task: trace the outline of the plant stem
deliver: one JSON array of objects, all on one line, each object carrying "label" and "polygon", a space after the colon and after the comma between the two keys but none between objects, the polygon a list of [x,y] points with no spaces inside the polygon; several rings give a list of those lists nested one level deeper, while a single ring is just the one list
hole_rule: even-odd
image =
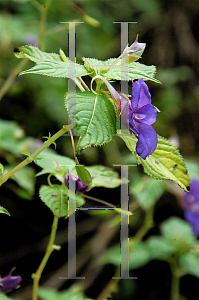
[{"label": "plant stem", "polygon": [[0,186],[5,182],[13,175],[18,171],[24,167],[28,164],[32,162],[42,151],[48,147],[57,139],[66,132],[68,131],[68,125],[64,125],[62,129],[60,130],[50,138],[46,141],[35,151],[31,154],[23,161],[11,170],[0,177]]},{"label": "plant stem", "polygon": [[[141,241],[144,236],[153,225],[153,221],[154,205],[153,206],[149,208],[146,212],[145,218],[144,222],[142,226],[138,231],[135,236],[131,238],[132,243],[130,248],[129,251],[133,251],[133,250],[137,244]],[[119,279],[112,279],[105,288],[100,294],[97,298],[96,300],[102,300],[109,296],[112,292],[117,291],[117,286],[119,282]],[[120,268],[119,266],[116,270],[115,274],[118,274],[114,277],[119,277],[120,272]],[[170,300],[178,300],[178,297],[177,299],[173,299]]]},{"label": "plant stem", "polygon": [[40,47],[43,52],[45,49],[45,43],[46,27],[47,13],[50,5],[52,1],[53,0],[46,0],[45,5],[40,7],[40,36],[39,35]]},{"label": "plant stem", "polygon": [[38,298],[38,293],[39,281],[41,277],[43,271],[46,265],[51,254],[55,249],[59,250],[60,249],[59,247],[54,245],[55,238],[57,229],[58,221],[58,217],[54,216],[53,224],[52,225],[50,237],[46,250],[45,254],[36,272],[37,273],[32,274],[33,281],[33,285],[32,300],[37,300]]},{"label": "plant stem", "polygon": [[7,92],[12,85],[18,74],[24,67],[27,64],[28,60],[29,59],[23,59],[12,71],[9,76],[5,81],[1,88],[0,93],[0,101]]},{"label": "plant stem", "polygon": [[173,258],[169,261],[171,269],[172,274],[172,278],[171,293],[171,300],[179,300],[179,295],[180,279],[180,273],[179,268],[177,263],[177,259],[175,256],[174,258],[172,257]]}]

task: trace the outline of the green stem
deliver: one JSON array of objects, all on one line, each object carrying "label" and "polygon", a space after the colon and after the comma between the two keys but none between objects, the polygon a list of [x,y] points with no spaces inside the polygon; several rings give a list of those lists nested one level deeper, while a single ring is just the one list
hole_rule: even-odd
[{"label": "green stem", "polygon": [[179,300],[179,295],[180,279],[180,273],[179,268],[177,262],[177,258],[175,257],[171,259],[169,263],[170,263],[171,270],[172,274],[172,278],[171,293],[171,300]]},{"label": "green stem", "polygon": [[0,177],[0,186],[5,182],[13,175],[18,171],[24,167],[28,164],[32,162],[42,151],[48,147],[57,139],[61,136],[68,131],[68,125],[64,125],[62,129],[60,130],[50,138],[46,141],[35,151],[31,154],[23,161],[11,170]]},{"label": "green stem", "polygon": [[32,274],[33,281],[33,285],[32,300],[37,300],[38,298],[38,293],[39,281],[41,277],[43,271],[47,263],[50,256],[55,249],[59,251],[60,247],[54,245],[55,238],[57,229],[58,221],[58,217],[54,216],[50,237],[46,250],[45,254],[36,272],[37,273]]},{"label": "green stem", "polygon": [[[138,231],[132,239],[131,237],[131,242],[132,240],[134,241],[133,246],[134,244],[133,248],[139,243],[148,231],[149,229],[153,227],[153,219],[154,209],[154,205],[150,207],[146,212],[145,218],[144,222],[142,226]],[[132,247],[131,250],[132,252]]]},{"label": "green stem", "polygon": [[[131,240],[132,242],[129,251],[132,251],[135,247],[142,239],[151,227],[153,227],[153,222],[154,206],[153,206],[149,208],[146,213],[144,222],[142,226]],[[112,279],[105,288],[100,294],[97,298],[96,300],[102,300],[109,296],[112,293],[116,291],[117,291],[117,286],[119,282],[119,279]],[[120,272],[120,268],[119,266],[116,270],[116,276],[113,277],[119,277]],[[177,300],[175,299],[170,299],[173,300]]]},{"label": "green stem", "polygon": [[28,59],[23,59],[12,71],[9,76],[5,81],[0,90],[0,101],[7,92],[12,85],[16,78],[16,77],[20,71],[24,68],[28,61]]},{"label": "green stem", "polygon": [[39,35],[40,47],[43,52],[45,49],[45,43],[46,27],[47,13],[50,5],[52,1],[53,0],[46,0],[46,2],[44,6],[41,6],[39,10],[40,10],[40,37]]}]

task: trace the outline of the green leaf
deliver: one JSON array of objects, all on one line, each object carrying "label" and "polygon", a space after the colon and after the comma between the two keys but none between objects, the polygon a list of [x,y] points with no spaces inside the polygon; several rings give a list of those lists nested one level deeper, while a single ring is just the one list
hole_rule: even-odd
[{"label": "green leaf", "polygon": [[119,177],[118,173],[107,167],[102,166],[100,165],[96,165],[98,166],[93,166],[87,167],[87,169],[91,175],[92,179],[92,187],[98,187],[115,188],[121,185],[121,180]]},{"label": "green leaf", "polygon": [[55,154],[53,154],[49,153],[48,148],[40,153],[38,158],[40,158],[35,163],[43,169],[41,172],[37,173],[37,176],[48,173],[54,174],[60,174],[64,176],[65,173],[68,173],[70,167],[75,166],[75,161],[67,157]]},{"label": "green leaf", "polygon": [[130,269],[134,269],[139,268],[147,264],[151,259],[149,250],[146,243],[144,242],[139,242],[141,243],[137,244],[133,250],[129,249],[129,267]]},{"label": "green leaf", "polygon": [[187,253],[185,254],[180,256],[179,261],[181,268],[185,270],[188,274],[195,276],[199,278],[199,255]]},{"label": "green leaf", "polygon": [[42,300],[64,300],[68,299],[73,300],[92,300],[91,298],[87,298],[87,297],[83,295],[81,291],[66,290],[62,291],[58,291],[54,289],[48,288],[41,288],[40,286],[38,293],[38,294],[41,299]]},{"label": "green leaf", "polygon": [[84,65],[89,72],[93,72],[94,70],[95,74],[99,74],[98,73],[100,70],[105,68],[106,66],[104,61],[93,58],[88,58],[82,57],[83,62],[84,60]]},{"label": "green leaf", "polygon": [[38,48],[30,45],[25,45],[27,46],[23,46],[14,49],[14,53],[17,58],[27,58],[36,63],[40,62],[42,60],[61,61],[62,61],[61,56],[55,53],[47,53],[42,51]]},{"label": "green leaf", "polygon": [[179,251],[183,253],[185,252],[196,244],[196,238],[193,233],[192,227],[190,224],[183,220],[177,217],[171,217],[165,221],[161,224],[161,231],[163,235],[171,245],[175,246],[178,250]]},{"label": "green leaf", "polygon": [[[27,167],[21,169],[14,174],[16,176],[12,176],[11,179],[15,181],[19,186],[30,194],[30,196],[33,196],[35,189],[35,172],[33,168],[29,166],[25,166]],[[15,167],[16,165],[12,164],[14,165],[9,165],[5,166],[6,170],[9,171]],[[27,198],[26,196],[26,199],[31,199],[31,197]]]},{"label": "green leaf", "polygon": [[12,216],[10,214],[4,207],[0,206],[0,213],[5,214],[9,216]]},{"label": "green leaf", "polygon": [[[135,269],[143,266],[149,262],[150,260],[150,253],[148,249],[147,245],[145,242],[141,242],[138,244],[131,250],[130,245],[129,246],[129,268],[131,269]],[[116,266],[119,266],[120,264],[120,249],[119,244],[111,248],[99,259],[99,263],[102,264],[110,264],[110,263]]]},{"label": "green leaf", "polygon": [[84,166],[78,165],[75,167],[77,174],[77,175],[82,182],[86,185],[90,186],[92,184],[92,180],[91,176],[89,172]]},{"label": "green leaf", "polygon": [[161,236],[152,236],[145,242],[147,243],[151,258],[151,260],[156,259],[163,259],[171,255],[171,254],[175,253],[176,249],[176,247],[175,246],[170,244],[167,239]]},{"label": "green leaf", "polygon": [[0,295],[0,300],[11,300],[13,299],[9,298],[5,295]]},{"label": "green leaf", "polygon": [[[60,217],[68,217],[68,196],[69,196],[67,187],[59,185],[55,185],[53,186],[54,187],[42,185],[39,191],[39,195],[42,201],[48,206],[55,216]],[[69,200],[73,203],[71,203],[74,207],[75,209],[75,198],[76,200],[76,205],[77,207],[82,206],[85,202],[83,198],[78,194],[73,193],[75,192],[70,191],[70,198]],[[69,214],[70,216],[70,211]]]},{"label": "green leaf", "polygon": [[130,187],[130,193],[132,193],[136,198],[136,199],[145,210],[149,209],[161,196],[163,194],[164,190],[165,183],[162,181],[158,181],[152,178],[147,177],[149,176],[145,176],[136,180],[132,181],[132,183]]},{"label": "green leaf", "polygon": [[118,130],[118,136],[123,139],[130,151],[133,153],[137,160],[138,164],[142,164],[144,168],[145,173],[157,179],[170,179],[176,183],[187,192],[189,191],[190,187],[190,180],[186,166],[184,161],[177,148],[170,143],[169,141],[162,137],[158,136],[158,143],[155,151],[144,160],[136,153],[136,146],[137,140],[134,135],[122,135]]},{"label": "green leaf", "polygon": [[152,65],[153,66],[148,66],[137,62],[133,62],[123,66],[119,65],[114,65],[108,69],[106,70],[102,70],[100,71],[100,75],[104,76],[107,80],[113,80],[111,79],[120,80],[124,80],[128,81],[142,78],[145,80],[149,80],[153,81],[157,83],[161,83],[160,81],[154,78],[156,70],[156,67]]},{"label": "green leaf", "polygon": [[78,154],[84,149],[88,147],[95,146],[100,146],[112,141],[113,141],[113,136],[116,132],[117,118],[115,107],[105,96],[99,95],[95,95],[94,93],[85,91],[87,92],[75,93],[73,92],[66,95],[65,104],[69,113],[70,120],[76,125],[76,134],[80,136],[76,150]]},{"label": "green leaf", "polygon": [[46,60],[42,60],[39,62],[32,68],[28,70],[20,72],[19,75],[30,74],[35,74],[44,75],[52,77],[65,78],[69,78],[73,79],[77,77],[86,76],[84,75],[89,75],[89,73],[85,67],[76,63],[70,62],[55,61],[44,59]]}]

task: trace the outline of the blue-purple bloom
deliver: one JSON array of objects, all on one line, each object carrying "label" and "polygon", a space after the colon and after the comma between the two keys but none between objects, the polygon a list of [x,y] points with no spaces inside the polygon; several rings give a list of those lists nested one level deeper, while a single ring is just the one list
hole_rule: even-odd
[{"label": "blue-purple bloom", "polygon": [[22,280],[21,276],[12,276],[12,271],[14,270],[11,270],[11,271],[7,276],[2,278],[0,276],[0,291],[4,292],[10,290],[15,289],[19,284]]},{"label": "blue-purple bloom", "polygon": [[155,151],[157,144],[157,135],[155,131],[151,125],[155,123],[157,115],[157,110],[151,103],[151,95],[147,85],[142,78],[137,81],[133,83],[132,92],[132,96],[131,103],[129,107],[129,131],[134,133],[138,140],[136,147],[136,151],[144,160],[149,155],[150,155]]},{"label": "blue-purple bloom", "polygon": [[116,105],[118,108],[118,101],[121,105],[121,123],[132,133],[139,139],[136,146],[136,151],[138,155],[145,159],[154,152],[157,146],[157,135],[155,131],[151,125],[156,122],[157,113],[157,109],[151,104],[151,95],[147,85],[142,78],[133,83],[132,90],[132,98],[131,102],[126,96],[126,98],[119,94],[113,87],[105,78],[100,75],[96,75],[91,82],[91,91],[92,89],[92,83],[95,79],[100,78],[107,86]]},{"label": "blue-purple bloom", "polygon": [[66,174],[64,177],[64,181],[65,185],[69,188],[69,177],[71,181],[72,179],[72,182],[76,183],[76,192],[82,193],[88,189],[90,187],[86,185],[78,178],[78,177],[71,173],[70,174]]},{"label": "blue-purple bloom", "polygon": [[188,193],[185,192],[183,196],[184,213],[186,221],[187,221],[192,224],[194,234],[199,237],[199,181],[196,179],[192,179],[191,181],[191,185],[190,192]]}]

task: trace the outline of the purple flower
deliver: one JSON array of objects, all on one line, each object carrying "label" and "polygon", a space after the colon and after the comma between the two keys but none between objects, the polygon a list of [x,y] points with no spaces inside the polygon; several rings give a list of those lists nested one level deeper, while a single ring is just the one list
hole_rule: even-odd
[{"label": "purple flower", "polygon": [[73,183],[76,183],[76,191],[80,193],[82,193],[88,189],[90,187],[86,185],[79,179],[79,178],[74,175],[75,174],[69,173],[71,174],[66,174],[64,177],[64,181],[65,185],[69,188],[69,177],[71,181],[72,180]]},{"label": "purple flower", "polygon": [[142,78],[137,81],[133,83],[132,92],[132,97],[131,104],[129,108],[129,130],[134,133],[138,140],[136,147],[136,151],[144,160],[149,155],[150,155],[155,151],[157,144],[157,135],[155,131],[151,125],[156,122],[157,113],[157,109],[151,104],[151,95],[147,85]]},{"label": "purple flower", "polygon": [[183,201],[185,212],[184,211],[186,221],[187,221],[192,224],[194,233],[197,236],[199,236],[199,181],[196,179],[192,179],[191,181],[191,185],[190,192],[188,193],[185,192],[183,196]]},{"label": "purple flower", "polygon": [[119,104],[121,104],[121,123],[132,133],[138,138],[136,149],[137,154],[141,156],[144,160],[149,155],[151,155],[155,150],[157,146],[157,135],[155,131],[151,125],[156,122],[157,113],[157,109],[151,104],[151,95],[147,85],[142,78],[133,83],[132,90],[132,98],[131,102],[126,96],[126,98],[119,94],[113,87],[105,78],[100,75],[96,75],[91,82],[91,91],[92,89],[92,83],[95,79],[100,78],[107,86],[111,94],[115,104],[118,112]]},{"label": "purple flower", "polygon": [[10,273],[5,277],[1,278],[0,276],[0,291],[4,292],[10,290],[15,289],[19,284],[22,280],[21,276],[13,276],[11,275],[13,270],[15,269],[12,269]]}]

